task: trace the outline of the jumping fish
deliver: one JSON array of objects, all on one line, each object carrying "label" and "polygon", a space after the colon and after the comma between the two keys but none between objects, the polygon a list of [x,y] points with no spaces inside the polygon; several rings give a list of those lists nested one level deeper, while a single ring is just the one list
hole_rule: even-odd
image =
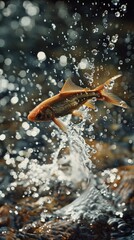
[{"label": "jumping fish", "polygon": [[78,110],[80,106],[84,105],[89,108],[94,109],[96,109],[94,105],[93,100],[99,100],[109,102],[115,105],[120,107],[127,108],[128,106],[127,104],[118,97],[109,91],[109,86],[113,85],[114,81],[122,75],[119,74],[109,79],[103,84],[100,85],[91,91],[89,88],[83,88],[73,83],[71,79],[67,79],[60,92],[56,95],[51,97],[46,100],[45,100],[38,105],[30,112],[28,116],[28,120],[35,122],[39,122],[48,121],[52,120],[59,128],[65,132],[67,132],[67,128],[62,121],[61,121],[57,118],[64,116],[68,114],[72,114],[77,116],[81,116],[80,112]]}]

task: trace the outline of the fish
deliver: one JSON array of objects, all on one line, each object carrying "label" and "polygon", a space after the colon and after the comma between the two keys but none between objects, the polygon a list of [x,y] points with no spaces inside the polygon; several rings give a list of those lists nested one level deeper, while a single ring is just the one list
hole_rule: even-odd
[{"label": "fish", "polygon": [[77,85],[69,78],[66,80],[60,92],[57,94],[43,101],[32,110],[28,115],[28,120],[33,122],[37,122],[52,121],[64,132],[66,133],[67,131],[67,126],[58,118],[70,114],[71,114],[75,116],[81,117],[81,113],[78,109],[83,105],[84,105],[90,109],[95,109],[95,105],[94,103],[96,100],[105,101],[117,106],[125,108],[128,108],[128,106],[125,101],[124,101],[109,91],[109,86],[113,85],[115,80],[122,76],[123,75],[119,74],[113,77],[112,77],[102,84],[93,89],[86,88],[82,88],[82,87]]}]

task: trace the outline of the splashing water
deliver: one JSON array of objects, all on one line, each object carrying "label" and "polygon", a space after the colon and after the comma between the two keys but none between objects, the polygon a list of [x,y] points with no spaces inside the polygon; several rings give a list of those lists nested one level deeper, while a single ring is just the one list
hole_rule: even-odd
[{"label": "splashing water", "polygon": [[[70,120],[71,116],[64,117],[64,122],[68,127],[68,133],[66,134],[62,133],[58,128],[57,131],[53,130],[56,136],[59,140],[59,144],[57,148],[51,156],[53,160],[51,164],[46,165],[40,167],[35,166],[34,169],[32,165],[28,174],[30,176],[35,176],[31,178],[33,182],[35,177],[37,183],[41,184],[41,181],[45,183],[45,188],[48,189],[50,188],[50,182],[55,181],[56,179],[60,182],[66,182],[66,184],[70,183],[77,187],[79,183],[85,180],[87,182],[86,186],[87,190],[83,194],[70,204],[61,209],[56,211],[55,214],[63,217],[64,218],[70,216],[73,220],[77,220],[82,217],[85,219],[87,218],[93,221],[103,212],[107,212],[114,211],[114,207],[108,202],[111,196],[103,182],[100,183],[101,186],[97,185],[92,169],[94,168],[94,166],[90,159],[90,154],[93,150],[85,141],[83,135],[83,130],[86,129],[86,135],[90,134],[93,130],[92,124],[87,126],[87,121],[89,121],[90,117],[88,110],[84,108],[84,117],[82,121],[78,124],[73,124]],[[61,157],[60,153],[62,149],[66,149],[66,147],[69,147],[69,154],[64,153]],[[41,219],[46,219],[46,213],[41,213]],[[68,166],[66,170],[64,167],[64,164]],[[36,167],[36,173],[36,177],[35,174],[35,167]],[[40,179],[38,182],[37,178]],[[38,171],[39,168],[40,174]]]},{"label": "splashing water", "polygon": [[[87,145],[82,135],[83,135],[83,131],[87,121],[88,120],[89,122],[90,116],[87,109],[84,109],[84,117],[82,121],[78,124],[74,125],[70,120],[72,116],[68,116],[64,118],[64,122],[68,127],[68,131],[67,135],[63,133],[58,129],[54,129],[51,134],[51,136],[55,137],[57,139],[58,143],[57,149],[54,149],[54,151],[51,155],[52,163],[50,164],[44,164],[43,166],[39,166],[37,162],[34,159],[29,165],[29,170],[26,175],[30,177],[34,184],[34,179],[36,179],[36,184],[42,182],[40,181],[44,182],[46,187],[48,187],[49,183],[54,177],[54,176],[60,181],[65,181],[72,182],[77,185],[79,181],[80,182],[84,179],[90,180],[90,172],[92,168],[92,163],[90,159],[90,153],[93,149],[88,145]],[[60,157],[60,153],[63,149],[67,149],[65,148],[69,148],[69,154],[64,154]],[[88,124],[87,132],[91,132],[93,129],[92,123],[90,126]],[[66,172],[64,168],[65,167],[61,167],[66,164],[67,164],[69,169]],[[54,127],[52,122],[50,125]],[[35,167],[36,169],[36,174],[35,171]],[[40,173],[38,171],[39,169]],[[48,140],[50,139],[45,139]]]},{"label": "splashing water", "polygon": [[[54,129],[55,124],[51,123],[50,125],[53,129],[50,137],[46,137],[45,141],[50,141],[50,138],[54,138],[58,141],[56,149],[53,149],[51,156],[52,163],[46,164],[42,164],[38,163],[35,159],[31,159],[29,163],[25,160],[25,169],[24,167],[24,163],[19,165],[20,171],[16,180],[16,186],[19,178],[19,184],[28,189],[24,193],[24,197],[31,195],[34,198],[39,198],[40,203],[42,194],[45,190],[51,192],[51,189],[57,182],[64,183],[66,187],[69,183],[74,186],[76,190],[81,182],[86,183],[84,187],[81,187],[81,193],[84,189],[84,191],[81,195],[69,204],[62,208],[53,212],[53,216],[57,216],[63,219],[70,219],[74,221],[78,221],[82,219],[86,220],[91,223],[94,222],[100,218],[101,219],[103,215],[107,217],[107,216],[116,211],[113,205],[111,204],[112,198],[106,187],[103,182],[99,183],[97,182],[92,170],[93,170],[94,166],[90,159],[90,155],[93,150],[84,140],[85,135],[90,138],[94,129],[93,128],[93,124],[91,124],[91,116],[88,109],[82,107],[83,113],[83,120],[76,124],[72,123],[74,119],[71,119],[71,114],[63,118],[64,123],[68,126],[68,133],[66,134],[62,133],[58,128]],[[41,222],[45,221],[46,217],[49,217],[49,215],[45,210],[40,214]],[[62,156],[60,152],[68,147],[69,149],[69,153],[63,152]],[[15,182],[13,182],[11,187],[15,186]],[[23,124],[26,129],[27,129],[27,125]]]}]

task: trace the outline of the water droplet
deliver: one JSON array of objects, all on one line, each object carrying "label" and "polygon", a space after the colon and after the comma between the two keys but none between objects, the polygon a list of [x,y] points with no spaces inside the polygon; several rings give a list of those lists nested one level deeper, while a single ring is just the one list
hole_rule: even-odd
[{"label": "water droplet", "polygon": [[56,28],[56,26],[53,22],[52,25],[53,30],[57,29]]},{"label": "water droplet", "polygon": [[94,49],[91,51],[93,55],[97,55],[98,54],[98,50],[96,49]]},{"label": "water droplet", "polygon": [[89,84],[92,84],[93,82],[93,76],[87,73],[83,73],[85,74],[83,76],[87,79]]},{"label": "water droplet", "polygon": [[38,14],[39,13],[39,9],[37,5],[35,5],[29,1],[24,1],[23,6],[25,9],[26,13],[30,16],[34,16]]},{"label": "water droplet", "polygon": [[6,136],[5,134],[1,134],[0,136],[0,140],[3,141],[5,140]]},{"label": "water droplet", "polygon": [[94,96],[92,99],[92,102],[96,102],[97,100],[96,96],[95,98]]},{"label": "water droplet", "polygon": [[108,109],[106,110],[107,114],[110,114],[110,110]]},{"label": "water droplet", "polygon": [[91,31],[93,31],[93,33],[97,33],[99,30],[99,28],[95,27],[97,28],[95,28]]},{"label": "water droplet", "polygon": [[6,66],[7,64],[7,66],[11,65],[12,61],[10,58],[6,58],[4,62]]},{"label": "water droplet", "polygon": [[124,13],[127,9],[127,6],[124,4],[122,6],[121,4],[121,9]]},{"label": "water droplet", "polygon": [[50,97],[54,96],[54,93],[52,91],[48,91],[50,92],[48,93]]},{"label": "water droplet", "polygon": [[97,112],[98,112],[98,107],[95,107],[94,111]]},{"label": "water droplet", "polygon": [[30,126],[29,125],[27,122],[23,122],[22,125],[23,129],[28,130]]},{"label": "water droplet", "polygon": [[81,19],[81,15],[80,14],[76,12],[76,13],[73,14],[73,18],[77,21],[79,21]]},{"label": "water droplet", "polygon": [[107,116],[103,116],[103,120],[106,121],[107,120]]},{"label": "water droplet", "polygon": [[123,61],[121,60],[119,60],[119,65],[123,65]]},{"label": "water droplet", "polygon": [[111,90],[113,88],[114,84],[114,80],[111,80],[109,84],[104,86],[107,86],[104,88]]},{"label": "water droplet", "polygon": [[71,46],[71,50],[75,50],[76,49],[75,46]]},{"label": "water droplet", "polygon": [[108,15],[108,10],[105,10],[102,15],[103,17],[107,15]]},{"label": "water droplet", "polygon": [[116,17],[120,17],[120,12],[118,10],[115,14]]},{"label": "water droplet", "polygon": [[2,9],[6,6],[5,5],[4,1],[1,1],[0,4],[0,9]]},{"label": "water droplet", "polygon": [[88,66],[88,60],[85,58],[81,59],[81,60],[78,66],[79,66],[80,69],[86,69]]},{"label": "water droplet", "polygon": [[67,64],[67,57],[65,55],[61,55],[59,60],[60,62],[61,67],[62,66],[66,66]]},{"label": "water droplet", "polygon": [[11,98],[11,102],[12,104],[16,104],[19,100],[17,96],[15,96]]},{"label": "water droplet", "polygon": [[43,61],[46,60],[46,55],[43,51],[39,51],[41,52],[38,52],[37,57],[39,61]]},{"label": "water droplet", "polygon": [[103,48],[104,47],[107,47],[107,43],[103,42],[105,43],[102,43]]},{"label": "water droplet", "polygon": [[32,23],[32,19],[28,16],[24,16],[20,19],[20,23],[22,27],[28,27],[34,25]]},{"label": "water droplet", "polygon": [[118,34],[116,34],[112,36],[111,42],[116,43],[118,40]]},{"label": "water droplet", "polygon": [[125,101],[120,101],[120,106],[122,106],[123,108],[124,102]]},{"label": "water droplet", "polygon": [[113,0],[111,1],[113,5],[117,6],[120,0]]},{"label": "water droplet", "polygon": [[106,22],[104,22],[103,25],[106,30],[108,27],[108,23]]},{"label": "water droplet", "polygon": [[29,128],[27,131],[27,135],[30,136],[34,137],[39,134],[40,130],[36,127],[34,127],[34,128],[30,130]]},{"label": "water droplet", "polygon": [[90,79],[90,76],[87,72],[82,75],[87,79]]},{"label": "water droplet", "polygon": [[110,50],[113,50],[115,48],[115,44],[111,42],[110,42],[108,47],[109,47]]}]

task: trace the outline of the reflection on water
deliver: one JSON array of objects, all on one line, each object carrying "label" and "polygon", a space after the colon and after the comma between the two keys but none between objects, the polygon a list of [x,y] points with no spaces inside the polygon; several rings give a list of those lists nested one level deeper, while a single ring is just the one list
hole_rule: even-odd
[{"label": "reflection on water", "polygon": [[[87,3],[79,1],[73,3],[61,1],[11,1],[0,1],[0,108],[1,112],[0,121],[0,239],[101,239],[134,239],[134,233],[133,205],[134,207],[133,166],[134,147],[133,126],[133,54],[132,50],[134,37],[133,32],[133,24],[130,13],[131,3],[116,1],[103,1],[103,3],[91,1]],[[59,92],[66,78],[71,77],[73,81],[80,86],[93,88],[104,82],[110,77],[122,73],[121,79],[114,84],[112,91],[128,103],[130,108],[126,110],[104,103],[95,102],[96,109],[91,111],[85,107],[81,108],[83,120],[69,116],[62,118],[68,129],[68,133],[64,134],[52,123],[30,123],[27,119],[28,113],[41,101]]]}]

